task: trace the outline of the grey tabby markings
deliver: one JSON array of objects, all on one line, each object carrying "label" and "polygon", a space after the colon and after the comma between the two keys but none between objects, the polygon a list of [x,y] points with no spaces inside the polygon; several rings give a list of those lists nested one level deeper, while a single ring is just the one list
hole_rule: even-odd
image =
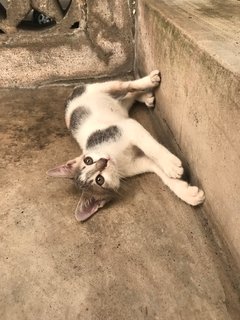
[{"label": "grey tabby markings", "polygon": [[116,126],[111,126],[103,130],[98,130],[91,134],[88,139],[87,142],[86,148],[88,149],[96,146],[105,142],[112,142],[117,141],[117,139],[121,137],[121,133],[120,129]]},{"label": "grey tabby markings", "polygon": [[76,97],[81,96],[86,90],[86,85],[81,85],[79,86],[74,89],[72,94],[70,98],[71,100],[75,98]]},{"label": "grey tabby markings", "polygon": [[71,95],[68,99],[66,103],[66,110],[69,104],[73,99],[82,95],[86,90],[86,85],[81,85],[77,87],[76,87],[73,91]]},{"label": "grey tabby markings", "polygon": [[70,130],[73,131],[77,130],[79,127],[83,122],[89,116],[90,112],[89,110],[82,106],[81,106],[79,107],[78,107],[72,112],[70,120]]}]

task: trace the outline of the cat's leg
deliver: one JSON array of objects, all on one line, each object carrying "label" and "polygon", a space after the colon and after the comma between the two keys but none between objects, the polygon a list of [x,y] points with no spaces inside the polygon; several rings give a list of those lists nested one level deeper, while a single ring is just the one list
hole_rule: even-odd
[{"label": "cat's leg", "polygon": [[154,161],[169,177],[175,178],[179,178],[183,175],[183,170],[181,161],[166,148],[155,140],[150,134],[147,130],[145,130],[141,124],[136,121],[132,119],[126,119],[121,125],[123,134],[125,135],[126,139],[128,139],[131,144],[136,146],[144,152],[147,157]]},{"label": "cat's leg", "polygon": [[132,106],[133,105],[135,101],[141,101],[139,100],[143,94],[142,95],[142,90],[141,92],[137,91],[138,92],[130,92],[128,93],[124,96],[120,98],[117,99],[121,102],[121,104],[122,106],[129,111]]},{"label": "cat's leg", "polygon": [[155,99],[154,95],[152,91],[142,93],[142,91],[138,91],[134,92],[130,92],[128,93],[123,97],[119,99],[121,101],[121,105],[128,110],[130,110],[131,106],[133,105],[135,101],[138,101],[144,103],[148,108],[154,107],[154,103]]},{"label": "cat's leg", "polygon": [[124,176],[126,177],[130,177],[144,173],[155,173],[155,166],[156,166],[153,161],[146,156],[144,155],[137,157],[133,160],[131,161],[131,165],[129,165],[126,167],[126,171],[124,172]]},{"label": "cat's leg", "polygon": [[134,159],[132,165],[128,167],[126,175],[129,177],[148,172],[152,172],[157,174],[161,179],[165,185],[169,187],[169,189],[173,191],[178,197],[190,205],[195,206],[203,202],[205,198],[204,192],[197,187],[189,185],[187,182],[179,179],[169,178],[152,160],[145,156]]},{"label": "cat's leg", "polygon": [[128,81],[111,81],[100,83],[99,83],[88,85],[88,92],[104,92],[114,96],[116,98],[123,97],[130,92],[143,91],[157,87],[160,83],[160,74],[159,70],[153,70],[149,75],[139,79]]}]

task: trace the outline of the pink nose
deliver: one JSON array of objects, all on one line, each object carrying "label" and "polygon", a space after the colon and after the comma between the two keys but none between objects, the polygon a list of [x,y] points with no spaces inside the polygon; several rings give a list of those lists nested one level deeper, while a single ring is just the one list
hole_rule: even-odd
[{"label": "pink nose", "polygon": [[102,158],[100,158],[96,163],[96,169],[100,171],[102,171],[106,168],[108,161],[108,159]]}]

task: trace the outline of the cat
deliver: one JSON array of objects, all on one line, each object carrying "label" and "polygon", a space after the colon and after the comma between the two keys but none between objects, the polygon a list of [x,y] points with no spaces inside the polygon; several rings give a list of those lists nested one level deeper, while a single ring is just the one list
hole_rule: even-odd
[{"label": "cat", "polygon": [[80,86],[75,89],[66,104],[65,119],[67,127],[82,149],[82,154],[64,164],[49,170],[47,174],[54,177],[61,177],[73,179],[82,192],[81,197],[75,212],[75,216],[78,221],[86,220],[116,196],[120,187],[122,179],[147,172],[156,173],[169,188],[181,199],[192,206],[196,206],[204,201],[204,192],[195,186],[190,186],[187,182],[180,179],[183,173],[183,168],[180,160],[152,137],[138,122],[128,116],[129,110],[136,100],[145,103],[147,107],[154,107],[153,89],[160,85],[160,74],[159,70],[153,70],[148,76],[132,81],[110,81],[102,83],[96,83]]}]

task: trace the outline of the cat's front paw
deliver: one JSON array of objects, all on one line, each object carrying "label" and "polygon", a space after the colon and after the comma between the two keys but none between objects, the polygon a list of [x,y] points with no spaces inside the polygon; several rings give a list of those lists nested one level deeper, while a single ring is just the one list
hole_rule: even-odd
[{"label": "cat's front paw", "polygon": [[160,83],[161,79],[160,76],[160,72],[159,70],[156,70],[152,71],[149,75],[150,80],[152,85],[152,87],[157,87]]},{"label": "cat's front paw", "polygon": [[205,196],[203,191],[197,187],[195,186],[191,186],[186,183],[186,184],[182,191],[182,195],[181,198],[187,203],[193,206],[196,206],[200,204],[205,200]]},{"label": "cat's front paw", "polygon": [[183,174],[184,170],[182,166],[181,160],[177,158],[177,157],[170,153],[169,154],[162,158],[161,157],[161,161],[160,165],[164,172],[166,173],[168,177],[173,178],[180,179]]}]

